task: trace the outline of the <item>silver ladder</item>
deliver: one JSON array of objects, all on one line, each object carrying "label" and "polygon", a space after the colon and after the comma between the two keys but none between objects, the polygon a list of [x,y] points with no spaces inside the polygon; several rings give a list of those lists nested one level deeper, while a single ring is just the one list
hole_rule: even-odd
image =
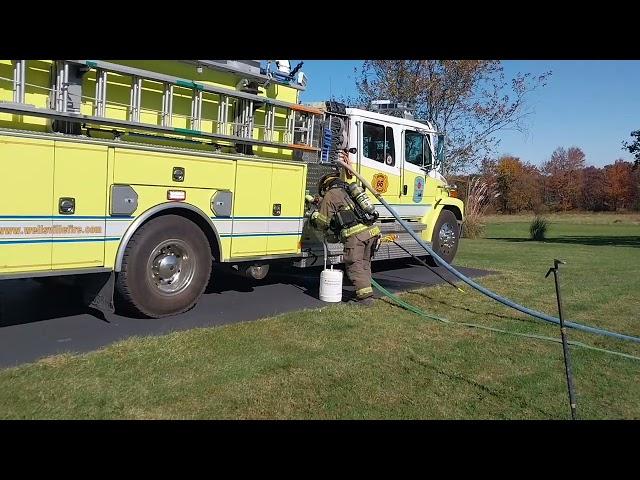
[{"label": "silver ladder", "polygon": [[[26,66],[28,60],[14,60],[13,102],[0,102],[0,111],[45,117],[55,120],[80,122],[86,125],[102,125],[131,130],[143,130],[169,134],[180,134],[189,137],[209,138],[241,144],[274,147],[294,150],[321,151],[320,136],[314,136],[315,129],[321,124],[325,113],[319,109],[286,102],[228,88],[214,86],[159,73],[102,61],[82,60],[56,60],[52,80],[49,109],[25,104]],[[107,90],[109,75],[129,76],[131,80],[127,120],[107,117]],[[142,98],[144,81],[160,84],[162,95],[161,110],[157,110],[160,120],[154,123],[142,122]],[[177,90],[191,95],[191,109],[186,128],[173,127],[172,122],[174,115],[174,101]],[[82,77],[71,74],[79,69],[84,73],[94,70],[96,80],[94,98],[82,94]],[[218,104],[217,118],[212,119],[203,118],[203,98]],[[93,100],[93,115],[84,115],[80,113],[81,98]],[[285,113],[285,127],[276,127],[277,113]],[[256,125],[256,115],[259,111],[264,113],[264,124]],[[203,121],[210,121],[214,127],[209,132],[202,129]],[[275,134],[282,130],[282,138],[278,141]]]}]

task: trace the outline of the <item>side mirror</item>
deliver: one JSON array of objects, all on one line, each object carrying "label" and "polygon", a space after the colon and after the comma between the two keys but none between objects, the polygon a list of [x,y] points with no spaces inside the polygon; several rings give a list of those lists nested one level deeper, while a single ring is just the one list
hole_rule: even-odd
[{"label": "side mirror", "polygon": [[438,134],[438,140],[436,148],[436,159],[439,165],[440,164],[444,162],[444,160],[445,134]]},{"label": "side mirror", "polygon": [[429,172],[433,167],[433,158],[431,146],[431,140],[430,135],[425,135],[424,138],[423,149],[424,149],[422,169],[426,172]]}]

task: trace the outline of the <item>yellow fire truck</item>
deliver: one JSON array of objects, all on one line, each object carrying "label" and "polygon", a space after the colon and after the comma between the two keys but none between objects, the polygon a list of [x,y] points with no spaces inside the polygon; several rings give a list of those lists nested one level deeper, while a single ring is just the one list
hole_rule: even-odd
[{"label": "yellow fire truck", "polygon": [[[194,305],[217,270],[226,266],[248,277],[263,278],[272,262],[286,262],[299,267],[321,265],[325,244],[305,222],[305,194],[315,194],[318,179],[328,170],[339,149],[352,148],[351,162],[444,259],[452,261],[459,239],[464,206],[438,171],[443,159],[443,138],[427,123],[414,121],[401,105],[375,101],[368,110],[352,109],[333,102],[302,106],[300,96],[306,85],[305,73],[283,61],[170,60],[166,61],[28,60],[0,60],[0,160],[5,178],[0,193],[0,279],[69,277],[79,279],[90,305],[112,310],[114,291],[123,309],[154,318],[183,312]],[[396,234],[396,242],[417,256],[425,253],[380,205],[379,225],[384,234]],[[378,249],[375,260],[404,257],[407,253],[391,242]],[[327,244],[330,263],[342,262],[342,244]]]}]

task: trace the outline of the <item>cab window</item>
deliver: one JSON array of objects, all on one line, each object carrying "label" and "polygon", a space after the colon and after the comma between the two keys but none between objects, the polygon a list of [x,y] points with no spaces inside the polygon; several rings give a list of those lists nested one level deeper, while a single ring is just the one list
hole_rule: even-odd
[{"label": "cab window", "polygon": [[391,166],[395,166],[395,145],[393,135],[393,129],[382,125],[368,122],[363,122],[363,153],[365,157],[385,164]]},{"label": "cab window", "polygon": [[418,132],[412,131],[405,131],[405,160],[409,163],[422,167],[424,163],[424,136]]},{"label": "cab window", "polygon": [[433,161],[430,141],[430,137],[414,131],[405,131],[405,160],[409,163],[422,167],[432,168]]}]

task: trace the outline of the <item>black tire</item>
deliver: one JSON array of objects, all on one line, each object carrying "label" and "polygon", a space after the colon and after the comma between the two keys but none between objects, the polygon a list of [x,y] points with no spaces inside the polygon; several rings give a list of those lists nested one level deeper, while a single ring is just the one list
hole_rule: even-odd
[{"label": "black tire", "polygon": [[200,297],[209,283],[212,266],[212,254],[207,238],[198,226],[186,218],[176,215],[164,215],[151,220],[138,229],[129,242],[124,254],[121,270],[117,275],[116,286],[120,302],[119,308],[129,313],[141,314],[147,317],[156,318],[182,313],[193,307]]},{"label": "black tire", "polygon": [[[453,260],[456,254],[459,243],[460,235],[460,229],[456,216],[449,210],[442,210],[435,225],[432,236],[432,247],[436,254],[450,264]],[[438,266],[437,262],[429,255],[427,262],[432,266]]]}]

